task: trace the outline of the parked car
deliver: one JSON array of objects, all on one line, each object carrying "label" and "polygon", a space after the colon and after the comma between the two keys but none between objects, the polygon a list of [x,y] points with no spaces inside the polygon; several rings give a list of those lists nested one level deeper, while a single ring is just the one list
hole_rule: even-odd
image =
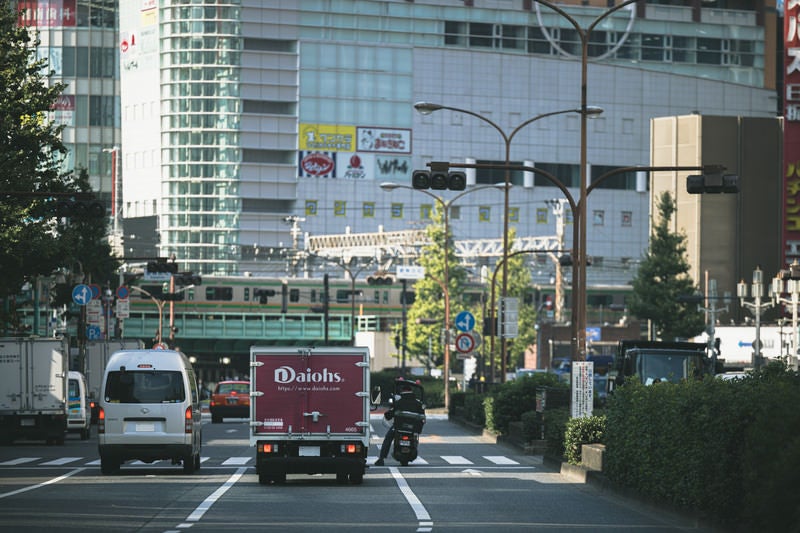
[{"label": "parked car", "polygon": [[217,384],[211,396],[209,407],[212,419],[212,423],[220,423],[226,417],[245,418],[249,417],[250,405],[250,385],[249,381],[231,381],[222,381]]}]

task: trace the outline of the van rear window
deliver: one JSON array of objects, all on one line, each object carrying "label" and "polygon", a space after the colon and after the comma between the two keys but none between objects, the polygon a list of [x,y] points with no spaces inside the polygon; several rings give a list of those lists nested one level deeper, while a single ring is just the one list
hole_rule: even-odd
[{"label": "van rear window", "polygon": [[105,401],[115,403],[182,403],[186,397],[181,371],[147,371],[115,371],[109,372],[105,391]]}]

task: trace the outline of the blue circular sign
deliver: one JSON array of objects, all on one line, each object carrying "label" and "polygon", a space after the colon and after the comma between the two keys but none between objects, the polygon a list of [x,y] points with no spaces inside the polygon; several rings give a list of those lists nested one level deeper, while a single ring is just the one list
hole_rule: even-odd
[{"label": "blue circular sign", "polygon": [[128,287],[124,286],[121,286],[117,288],[116,293],[117,297],[121,299],[126,299],[128,298],[130,293]]},{"label": "blue circular sign", "polygon": [[92,290],[88,285],[84,284],[78,284],[73,288],[72,295],[72,299],[75,304],[82,306],[87,305],[92,299]]},{"label": "blue circular sign", "polygon": [[475,325],[475,317],[471,312],[467,311],[461,311],[456,317],[455,324],[457,329],[464,332],[469,332],[473,330]]}]

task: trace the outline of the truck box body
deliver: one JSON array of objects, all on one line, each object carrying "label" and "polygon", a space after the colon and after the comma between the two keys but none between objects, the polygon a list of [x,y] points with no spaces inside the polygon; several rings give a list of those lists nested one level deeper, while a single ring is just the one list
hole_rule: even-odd
[{"label": "truck box body", "polygon": [[8,443],[18,439],[41,439],[63,444],[67,427],[68,348],[65,340],[40,338],[0,338],[0,438]]},{"label": "truck box body", "polygon": [[268,348],[252,347],[251,352],[251,370],[250,445],[256,447],[256,465],[260,483],[283,482],[287,473],[335,473],[339,481],[361,482],[365,471],[369,440],[370,384],[368,349],[355,347],[339,348]]},{"label": "truck box body", "polygon": [[86,343],[85,353],[84,368],[79,370],[83,372],[87,380],[88,390],[92,413],[91,418],[92,423],[96,423],[97,419],[99,401],[101,396],[100,392],[105,369],[111,355],[117,351],[138,350],[144,348],[144,344],[141,340],[133,339],[117,339],[119,340],[91,341]]}]

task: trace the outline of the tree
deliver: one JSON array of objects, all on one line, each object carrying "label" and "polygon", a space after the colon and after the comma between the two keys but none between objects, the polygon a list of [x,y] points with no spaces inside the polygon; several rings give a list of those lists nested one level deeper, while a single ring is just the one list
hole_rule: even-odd
[{"label": "tree", "polygon": [[[415,282],[415,300],[408,313],[408,348],[410,353],[416,354],[425,361],[430,349],[429,368],[443,365],[442,330],[444,326],[444,261],[448,261],[449,269],[449,290],[451,321],[457,312],[463,308],[462,289],[467,276],[466,270],[459,264],[453,245],[448,246],[447,258],[443,253],[446,238],[452,244],[452,234],[445,235],[442,210],[437,206],[432,215],[432,223],[427,228],[427,233],[430,243],[422,249],[418,264],[425,268],[426,277]],[[429,324],[419,324],[418,321],[433,322]]]},{"label": "tree", "polygon": [[[101,221],[85,221],[55,217],[51,209],[57,200],[78,193],[91,193],[86,173],[63,172],[66,149],[61,140],[62,127],[49,120],[51,109],[66,85],[62,83],[47,83],[53,75],[46,59],[36,59],[36,49],[39,43],[26,28],[17,25],[18,14],[5,3],[0,8],[0,170],[0,242],[4,243],[0,251],[0,300],[18,294],[25,282],[53,274],[57,269],[72,268],[79,260],[85,274],[96,272],[96,281],[105,281],[108,277],[107,270],[114,267],[108,245],[104,242],[105,226]],[[2,315],[3,323],[10,318]]]},{"label": "tree", "polygon": [[653,228],[648,252],[644,256],[637,275],[632,282],[633,292],[628,304],[630,312],[638,318],[652,321],[657,337],[664,340],[673,340],[679,338],[690,338],[702,332],[705,326],[705,318],[702,312],[698,311],[695,304],[682,303],[679,297],[695,293],[696,287],[689,274],[689,266],[686,256],[686,235],[670,231],[670,221],[676,210],[675,202],[669,192],[663,192],[658,203],[658,219]]}]

